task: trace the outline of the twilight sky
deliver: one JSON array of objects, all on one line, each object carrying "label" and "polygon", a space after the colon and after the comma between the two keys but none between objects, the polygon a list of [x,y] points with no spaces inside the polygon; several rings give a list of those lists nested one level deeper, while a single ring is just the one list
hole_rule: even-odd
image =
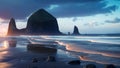
[{"label": "twilight sky", "polygon": [[17,26],[19,29],[27,27],[26,26],[27,20],[30,15],[37,10],[43,8],[49,12],[50,13],[57,18],[59,26],[60,31],[65,33],[70,32],[71,32],[72,34],[74,25],[76,25],[79,29],[80,33],[84,34],[93,33],[103,33],[101,34],[110,33],[120,33],[120,0],[0,0],[0,35],[2,35],[6,33],[7,32],[8,24],[11,17],[15,18]]}]

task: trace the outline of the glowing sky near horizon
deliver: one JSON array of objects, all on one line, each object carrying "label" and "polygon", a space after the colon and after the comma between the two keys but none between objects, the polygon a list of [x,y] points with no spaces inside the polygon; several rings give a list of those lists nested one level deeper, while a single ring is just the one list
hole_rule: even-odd
[{"label": "glowing sky near horizon", "polygon": [[0,3],[0,35],[4,35],[7,31],[9,21],[11,17],[14,17],[16,21],[16,24],[19,29],[24,28],[26,27],[28,16],[29,18],[30,14],[41,8],[43,8],[53,15],[53,16],[57,17],[57,19],[59,26],[60,31],[64,33],[71,32],[72,34],[74,25],[75,25],[79,28],[79,32],[83,34],[96,33],[104,34],[109,33],[120,33],[120,0],[69,0],[56,0],[58,1],[44,0],[35,1],[33,0],[11,0],[13,1],[7,0],[1,0]]}]

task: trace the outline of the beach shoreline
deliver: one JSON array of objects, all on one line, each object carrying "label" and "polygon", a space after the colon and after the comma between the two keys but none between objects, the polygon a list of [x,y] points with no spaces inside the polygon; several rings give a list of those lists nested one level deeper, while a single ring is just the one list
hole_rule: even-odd
[{"label": "beach shoreline", "polygon": [[[107,64],[101,63],[100,63],[93,61],[81,60],[86,57],[83,56],[85,55],[80,54],[82,55],[76,55],[70,51],[59,48],[56,48],[56,51],[55,49],[51,51],[51,50],[50,48],[48,53],[47,50],[49,49],[45,46],[43,46],[43,47],[39,49],[41,50],[34,51],[34,49],[27,49],[28,44],[32,45],[34,44],[31,44],[28,40],[24,39],[23,38],[21,42],[21,39],[17,40],[19,39],[15,39],[11,41],[9,41],[10,43],[9,47],[8,44],[6,41],[2,43],[6,44],[5,45],[5,49],[3,51],[1,46],[0,53],[0,68],[85,68],[87,64],[92,64],[96,66],[96,68],[105,68],[105,66],[109,64],[105,63]],[[120,66],[116,65],[115,64],[116,68],[119,68]],[[51,60],[50,58],[52,55],[53,59]],[[71,62],[74,62],[74,60],[76,64],[72,63],[71,65]],[[51,46],[51,42],[49,40],[49,42]],[[34,61],[35,58],[38,61]],[[44,43],[46,42],[48,41],[44,41]],[[0,44],[0,45],[4,45],[2,44]],[[59,46],[61,46],[60,44]],[[79,62],[80,60],[80,64]],[[16,44],[18,45],[15,45]],[[13,46],[10,46],[11,45]]]}]

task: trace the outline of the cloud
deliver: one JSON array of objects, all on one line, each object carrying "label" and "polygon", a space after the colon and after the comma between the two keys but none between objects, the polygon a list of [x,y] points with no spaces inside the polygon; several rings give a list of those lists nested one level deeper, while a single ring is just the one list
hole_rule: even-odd
[{"label": "cloud", "polygon": [[103,2],[103,0],[55,0],[57,1],[51,0],[0,0],[0,18],[6,19],[10,19],[12,17],[16,19],[24,19],[28,16],[33,12],[41,8],[43,8],[50,12],[52,14],[56,17],[70,17],[85,16],[89,16],[98,14],[111,13],[111,12],[116,10],[117,8],[118,7],[114,5],[106,7],[107,6],[107,2]]},{"label": "cloud", "polygon": [[96,22],[93,22],[89,23],[85,23],[84,26],[87,26],[92,27],[102,25],[100,23]]},{"label": "cloud", "polygon": [[1,18],[10,19],[12,17],[16,18],[17,19],[21,19],[25,18],[31,13],[39,8],[45,7],[43,8],[47,7],[46,6],[37,2],[36,2],[32,0],[0,0],[0,16]]},{"label": "cloud", "polygon": [[74,22],[78,20],[77,17],[74,17],[73,19],[73,23]]},{"label": "cloud", "polygon": [[60,8],[56,8],[52,10],[50,10],[51,13],[55,13],[52,15],[59,17],[72,17],[73,16],[77,17],[80,16],[78,17],[83,16],[89,16],[99,14],[111,13],[111,12],[116,10],[117,8],[118,7],[114,5],[112,6],[106,7],[107,4],[104,2],[90,2],[86,3],[82,3],[84,4],[79,3],[75,3],[71,5],[69,4],[64,4],[60,6],[58,7]]},{"label": "cloud", "polygon": [[111,23],[120,23],[120,18],[116,18],[113,20],[107,20],[104,22]]}]

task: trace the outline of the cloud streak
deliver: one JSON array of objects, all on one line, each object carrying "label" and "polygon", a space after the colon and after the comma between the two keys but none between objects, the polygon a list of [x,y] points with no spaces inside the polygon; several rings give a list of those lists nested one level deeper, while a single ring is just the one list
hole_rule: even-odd
[{"label": "cloud streak", "polygon": [[104,22],[111,23],[120,23],[120,18],[116,18],[113,20],[107,20]]}]

